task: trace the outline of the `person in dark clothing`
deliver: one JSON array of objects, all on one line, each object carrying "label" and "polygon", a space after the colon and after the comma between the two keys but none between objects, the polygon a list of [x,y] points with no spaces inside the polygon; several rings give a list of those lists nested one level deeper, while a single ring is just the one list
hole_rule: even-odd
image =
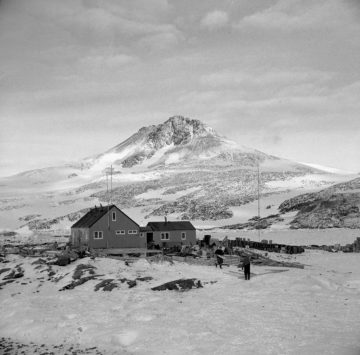
[{"label": "person in dark clothing", "polygon": [[224,251],[220,248],[219,248],[215,251],[215,255],[217,260],[216,268],[217,266],[218,264],[220,268],[222,268],[223,260]]},{"label": "person in dark clothing", "polygon": [[243,268],[244,272],[245,280],[250,280],[250,258],[247,256],[246,255],[243,261]]}]

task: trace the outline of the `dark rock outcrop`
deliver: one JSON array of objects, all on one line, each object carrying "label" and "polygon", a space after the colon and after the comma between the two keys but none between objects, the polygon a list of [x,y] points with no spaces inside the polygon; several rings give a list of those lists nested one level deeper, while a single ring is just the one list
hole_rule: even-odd
[{"label": "dark rock outcrop", "polygon": [[4,277],[3,280],[7,280],[16,279],[20,278],[24,276],[25,270],[18,265],[13,269],[11,270],[9,274]]},{"label": "dark rock outcrop", "polygon": [[92,275],[94,276],[90,276],[78,279],[78,280],[73,281],[69,284],[61,288],[59,291],[69,290],[81,285],[85,283],[90,280],[96,279],[97,275]]},{"label": "dark rock outcrop", "polygon": [[300,195],[285,201],[279,207],[280,212],[284,213],[292,211],[299,211],[290,224],[290,228],[294,229],[307,228],[313,229],[336,228],[360,228],[360,177],[348,182],[337,184],[316,193],[306,194]]},{"label": "dark rock outcrop", "polygon": [[114,281],[114,279],[107,279],[100,282],[100,283],[95,286],[94,290],[97,291],[100,289],[104,290],[102,291],[107,291],[111,292],[113,289],[118,287],[118,285],[112,281]]},{"label": "dark rock outcrop", "polygon": [[89,272],[90,274],[94,275],[95,273],[94,269],[97,269],[93,266],[88,264],[78,264],[73,274],[72,278],[75,280],[80,279],[83,275],[85,272]]},{"label": "dark rock outcrop", "polygon": [[279,215],[281,214],[276,214],[274,215],[270,215],[266,217],[262,218],[260,218],[256,216],[248,220],[248,222],[230,225],[223,226],[222,228],[225,229],[244,229],[248,230],[261,229],[265,229],[269,227],[274,223],[277,222],[282,222],[284,219]]},{"label": "dark rock outcrop", "polygon": [[153,287],[152,290],[155,291],[174,290],[178,291],[182,291],[189,290],[195,288],[201,288],[203,287],[200,280],[198,280],[194,278],[190,279],[181,279],[168,282],[159,286]]}]

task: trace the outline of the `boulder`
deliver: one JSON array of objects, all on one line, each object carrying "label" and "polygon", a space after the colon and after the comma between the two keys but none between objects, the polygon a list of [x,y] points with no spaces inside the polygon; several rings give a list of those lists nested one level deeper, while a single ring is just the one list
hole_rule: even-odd
[{"label": "boulder", "polygon": [[66,255],[60,255],[56,258],[58,259],[54,262],[55,265],[62,266],[66,266],[66,265],[70,264],[71,261],[70,256]]}]

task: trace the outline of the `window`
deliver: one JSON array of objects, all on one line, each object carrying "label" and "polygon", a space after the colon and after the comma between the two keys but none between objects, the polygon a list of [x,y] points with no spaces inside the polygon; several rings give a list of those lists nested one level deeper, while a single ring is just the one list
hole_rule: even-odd
[{"label": "window", "polygon": [[116,221],[116,212],[112,212],[112,221]]},{"label": "window", "polygon": [[125,235],[125,230],[117,230],[115,231],[116,235]]},{"label": "window", "polygon": [[94,235],[93,233],[94,239],[103,239],[103,232],[101,231],[94,231]]},{"label": "window", "polygon": [[181,232],[181,239],[184,240],[186,239],[186,232]]},{"label": "window", "polygon": [[128,230],[128,234],[137,234],[137,230]]},{"label": "window", "polygon": [[167,232],[162,232],[161,235],[161,240],[169,240],[170,238],[169,237],[169,233]]},{"label": "window", "polygon": [[142,231],[140,234],[141,239],[143,236],[144,238],[144,233]]}]

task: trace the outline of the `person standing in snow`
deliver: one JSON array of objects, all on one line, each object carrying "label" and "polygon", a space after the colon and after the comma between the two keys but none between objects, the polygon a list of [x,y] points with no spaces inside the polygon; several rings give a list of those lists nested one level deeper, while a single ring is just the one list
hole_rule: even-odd
[{"label": "person standing in snow", "polygon": [[244,271],[245,280],[250,280],[250,260],[249,256],[245,256],[245,258],[243,260],[243,265],[242,267]]},{"label": "person standing in snow", "polygon": [[215,252],[215,254],[217,261],[216,266],[216,268],[218,264],[221,270],[222,267],[223,261],[223,258],[224,252],[222,248],[218,248]]}]

